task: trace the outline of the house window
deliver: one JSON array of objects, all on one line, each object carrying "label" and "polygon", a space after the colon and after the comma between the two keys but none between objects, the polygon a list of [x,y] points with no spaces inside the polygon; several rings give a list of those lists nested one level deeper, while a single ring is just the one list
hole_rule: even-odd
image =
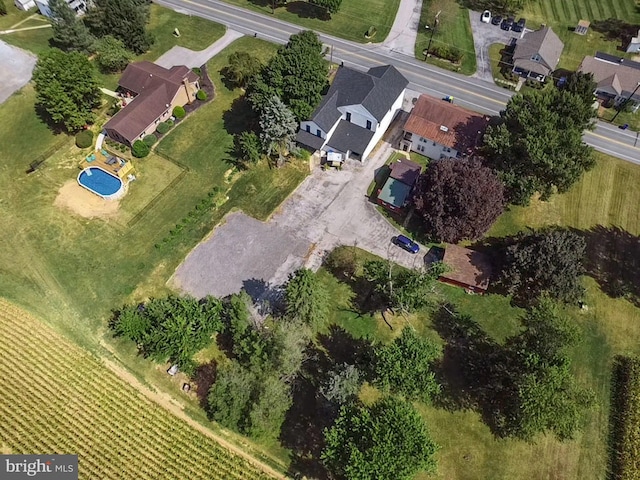
[{"label": "house window", "polygon": [[318,129],[317,128],[316,135],[316,136],[321,137],[321,131]]},{"label": "house window", "polygon": [[532,61],[539,62],[541,58],[539,54],[536,54],[531,57],[531,59]]},{"label": "house window", "polygon": [[348,112],[346,114],[346,121],[351,122],[351,114],[352,113]]},{"label": "house window", "polygon": [[366,128],[370,130],[371,130],[372,124],[372,122],[368,120],[366,122]]},{"label": "house window", "polygon": [[306,125],[306,132],[310,133],[310,125]]},{"label": "house window", "polygon": [[436,142],[433,142],[433,146],[436,146]]}]

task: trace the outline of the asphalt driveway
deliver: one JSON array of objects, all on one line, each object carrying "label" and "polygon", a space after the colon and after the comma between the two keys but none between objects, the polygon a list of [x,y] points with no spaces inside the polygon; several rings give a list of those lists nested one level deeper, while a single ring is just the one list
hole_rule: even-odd
[{"label": "asphalt driveway", "polygon": [[524,32],[505,31],[501,29],[499,25],[488,24],[481,22],[481,16],[482,12],[478,12],[469,10],[470,21],[476,55],[477,65],[477,72],[471,76],[493,83],[493,78],[489,54],[489,48],[491,44],[498,43],[508,45],[514,39],[521,38]]},{"label": "asphalt driveway", "polygon": [[326,254],[339,245],[354,245],[409,267],[422,266],[425,249],[415,256],[392,244],[391,239],[399,233],[376,209],[365,195],[376,170],[384,164],[399,139],[400,132],[392,123],[391,133],[364,165],[354,161],[348,162],[341,171],[315,169],[281,207],[269,222],[263,223],[238,212],[227,216],[224,223],[216,228],[212,235],[197,246],[177,269],[171,281],[174,287],[198,297],[206,295],[225,296],[244,289],[256,300],[263,298],[274,288],[286,282],[289,273],[302,266],[316,270],[321,264]]},{"label": "asphalt driveway", "polygon": [[31,78],[33,69],[37,60],[35,56],[23,50],[0,41],[0,103],[2,103],[14,93],[28,83]]}]

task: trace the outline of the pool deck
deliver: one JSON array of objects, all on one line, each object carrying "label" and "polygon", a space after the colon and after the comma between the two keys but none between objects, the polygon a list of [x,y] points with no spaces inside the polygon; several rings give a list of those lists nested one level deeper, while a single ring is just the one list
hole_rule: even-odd
[{"label": "pool deck", "polygon": [[[114,155],[108,154],[108,156],[103,155],[101,151],[95,151],[90,155],[95,155],[95,160],[88,161],[86,157],[81,162],[79,166],[83,170],[92,166],[99,167],[108,172],[119,177],[120,179],[125,180],[128,174],[133,171],[132,163]],[[113,156],[119,159],[115,164],[108,164],[107,162],[108,158]]]}]

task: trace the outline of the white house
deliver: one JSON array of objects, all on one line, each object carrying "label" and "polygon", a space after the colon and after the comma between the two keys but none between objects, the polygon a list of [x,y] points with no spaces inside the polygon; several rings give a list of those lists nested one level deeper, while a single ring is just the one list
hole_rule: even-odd
[{"label": "white house", "polygon": [[21,10],[26,11],[36,7],[36,5],[35,0],[14,0],[14,3],[17,8]]},{"label": "white house", "polygon": [[[85,0],[66,0],[66,2],[72,10],[74,10],[78,16],[85,14],[88,8]],[[51,17],[52,13],[49,7],[48,0],[35,0],[35,4],[38,8],[41,14],[47,17]]]},{"label": "white house", "polygon": [[405,90],[409,82],[395,67],[387,65],[371,68],[365,73],[345,67],[340,67],[329,90],[313,113],[310,119],[301,123],[296,139],[298,143],[323,153],[336,152],[342,154],[344,159],[349,158],[365,161],[390,124],[398,110],[402,107]]},{"label": "white house", "polygon": [[462,158],[472,153],[481,140],[488,125],[489,117],[471,111],[450,103],[425,95],[420,95],[403,128],[404,134],[400,144],[401,149],[405,151],[414,151],[432,159],[451,158]]}]

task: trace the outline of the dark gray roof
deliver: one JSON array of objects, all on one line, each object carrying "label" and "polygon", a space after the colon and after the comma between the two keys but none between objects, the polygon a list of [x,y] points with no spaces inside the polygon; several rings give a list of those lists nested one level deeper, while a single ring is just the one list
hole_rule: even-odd
[{"label": "dark gray roof", "polygon": [[333,126],[340,116],[338,107],[360,104],[370,112],[378,121],[382,120],[400,94],[407,86],[409,82],[395,67],[388,65],[371,68],[366,74],[346,67],[340,67],[330,88],[310,118],[326,132]]},{"label": "dark gray roof", "polygon": [[374,135],[373,131],[364,128],[345,120],[341,120],[328,142],[327,147],[331,147],[337,151],[345,153],[349,151],[357,154],[362,155]]},{"label": "dark gray roof", "polygon": [[321,137],[315,135],[304,130],[298,130],[296,137],[296,142],[306,146],[310,147],[315,150],[319,150],[322,146],[325,140]]},{"label": "dark gray roof", "polygon": [[613,55],[597,51],[594,57],[597,59],[612,63],[619,64],[623,64],[627,67],[640,70],[640,63],[627,59]]}]

